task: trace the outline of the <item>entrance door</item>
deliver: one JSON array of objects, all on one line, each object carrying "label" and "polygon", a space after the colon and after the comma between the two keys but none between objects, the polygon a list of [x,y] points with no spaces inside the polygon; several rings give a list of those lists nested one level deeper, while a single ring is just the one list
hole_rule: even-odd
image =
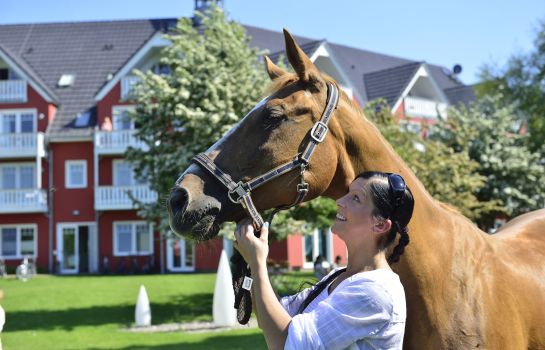
[{"label": "entrance door", "polygon": [[173,238],[167,240],[167,266],[168,270],[173,272],[194,271],[194,245],[190,242],[183,239],[171,239]]},{"label": "entrance door", "polygon": [[98,268],[96,231],[94,224],[83,224],[76,223],[72,224],[58,224],[57,237],[57,256],[59,263],[59,273],[69,274],[97,272]]},{"label": "entrance door", "polygon": [[61,229],[59,243],[60,247],[59,251],[60,263],[60,273],[78,273],[79,257],[79,236],[77,233],[77,225],[64,225]]}]

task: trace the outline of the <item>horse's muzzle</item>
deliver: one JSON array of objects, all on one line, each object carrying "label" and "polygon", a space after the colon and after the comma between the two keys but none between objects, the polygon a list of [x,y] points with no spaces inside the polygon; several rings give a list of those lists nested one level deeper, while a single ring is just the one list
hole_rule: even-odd
[{"label": "horse's muzzle", "polygon": [[214,198],[202,194],[194,196],[191,195],[191,190],[184,187],[177,187],[172,190],[169,198],[167,204],[169,215],[169,223],[172,230],[176,235],[183,237],[201,241],[210,239],[215,237],[219,230],[219,223],[217,220],[217,216],[221,208],[221,204]]}]

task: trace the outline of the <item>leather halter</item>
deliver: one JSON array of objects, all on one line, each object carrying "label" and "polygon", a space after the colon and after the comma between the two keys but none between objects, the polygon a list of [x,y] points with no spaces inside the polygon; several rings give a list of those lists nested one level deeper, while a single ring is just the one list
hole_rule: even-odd
[{"label": "leather halter", "polygon": [[202,153],[195,156],[192,161],[205,169],[227,188],[228,192],[228,197],[233,203],[241,205],[252,219],[257,230],[260,230],[264,223],[263,219],[254,204],[251,197],[251,191],[272,180],[295,169],[299,169],[301,180],[297,187],[297,196],[295,200],[292,204],[275,208],[271,214],[269,219],[269,223],[278,211],[292,207],[302,202],[309,190],[308,184],[304,179],[304,173],[309,165],[310,159],[317,145],[321,143],[326,137],[328,130],[328,123],[332,115],[333,109],[337,107],[339,96],[338,88],[335,84],[327,83],[328,93],[326,106],[319,121],[315,123],[310,131],[310,138],[307,145],[302,153],[298,154],[293,160],[285,163],[265,173],[246,182],[234,182],[230,175],[221,170],[208,155]]}]

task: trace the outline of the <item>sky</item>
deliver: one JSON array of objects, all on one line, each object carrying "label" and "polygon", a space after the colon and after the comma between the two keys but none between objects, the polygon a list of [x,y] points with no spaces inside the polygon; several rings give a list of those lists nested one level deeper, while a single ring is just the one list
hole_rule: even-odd
[{"label": "sky", "polygon": [[[286,28],[293,34],[319,39],[376,52],[440,65],[450,68],[459,63],[463,69],[459,78],[467,84],[478,82],[478,70],[484,63],[501,67],[512,54],[531,51],[539,21],[545,21],[545,0],[332,0],[224,0],[224,8],[229,18],[244,24],[279,31]],[[194,0],[0,0],[0,24],[59,22],[102,20],[181,17],[193,15]]]}]

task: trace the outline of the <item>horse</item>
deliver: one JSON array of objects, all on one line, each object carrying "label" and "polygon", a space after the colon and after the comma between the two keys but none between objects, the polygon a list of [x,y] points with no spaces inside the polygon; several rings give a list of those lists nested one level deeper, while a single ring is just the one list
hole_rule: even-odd
[{"label": "horse", "polygon": [[[545,209],[534,211],[513,219],[493,235],[487,234],[453,208],[434,199],[377,129],[342,91],[338,103],[329,122],[327,135],[317,147],[305,173],[290,171],[279,176],[252,191],[253,203],[258,212],[292,203],[297,195],[296,186],[302,175],[308,184],[307,201],[322,195],[336,200],[347,192],[348,186],[358,173],[371,170],[400,173],[412,191],[415,201],[413,217],[409,225],[411,241],[399,263],[393,266],[406,290],[407,316],[404,349],[545,349]],[[312,136],[309,132],[319,119],[328,100],[328,86],[337,82],[318,70],[288,32],[284,31],[287,58],[295,73],[286,72],[265,57],[266,70],[272,81],[269,95],[212,147],[205,153],[215,165],[233,178],[244,182],[289,161],[299,154]],[[197,164],[192,164],[182,173],[171,193],[167,204],[171,228],[179,235],[198,240],[207,240],[216,236],[221,222],[241,220],[249,214],[233,201],[225,187],[208,171]]]}]

